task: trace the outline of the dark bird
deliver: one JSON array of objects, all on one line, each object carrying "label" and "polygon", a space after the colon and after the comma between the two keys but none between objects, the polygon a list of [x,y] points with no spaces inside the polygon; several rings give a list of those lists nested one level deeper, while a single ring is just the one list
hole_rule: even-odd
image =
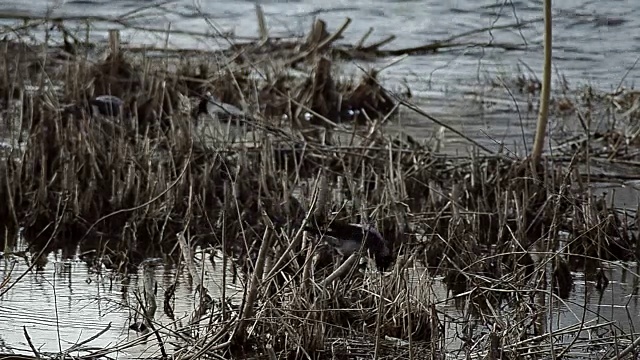
[{"label": "dark bird", "polygon": [[215,126],[218,131],[225,136],[229,136],[233,139],[245,136],[249,128],[255,126],[255,120],[239,108],[231,104],[225,103],[210,93],[207,93],[200,102],[197,109],[196,118],[201,114],[205,114],[211,116],[215,122]]},{"label": "dark bird", "polygon": [[72,116],[77,119],[84,118],[93,118],[97,116],[111,119],[125,116],[124,106],[125,104],[123,100],[115,96],[109,95],[101,95],[94,98],[88,97],[88,96],[83,100],[64,106],[59,109],[63,116]]},{"label": "dark bird", "polygon": [[390,267],[393,262],[393,258],[391,250],[387,240],[371,225],[351,224],[334,221],[323,229],[318,227],[306,226],[305,230],[324,237],[327,242],[334,247],[343,256],[348,256],[361,249],[364,241],[364,247],[374,257],[377,267],[380,271],[384,271]]},{"label": "dark bird", "polygon": [[232,141],[238,138],[244,138],[248,132],[260,128],[265,129],[272,133],[276,133],[286,135],[283,130],[266,123],[261,123],[253,117],[237,107],[231,104],[225,103],[220,100],[208,91],[195,110],[196,125],[198,117],[202,114],[210,116],[214,120],[215,130],[225,137],[229,137]]},{"label": "dark bird", "polygon": [[143,321],[139,321],[134,323],[129,326],[129,329],[137,333],[143,333],[147,332],[148,328],[148,327]]},{"label": "dark bird", "polygon": [[351,121],[358,120],[358,118],[360,114],[360,110],[351,106],[348,106],[340,112],[340,120],[343,121]]},{"label": "dark bird", "polygon": [[247,116],[244,111],[235,106],[231,104],[225,103],[210,93],[207,93],[200,106],[200,111],[205,112],[213,116],[216,116],[222,119],[237,118],[246,118]]},{"label": "dark bird", "polygon": [[110,95],[100,95],[90,100],[91,109],[90,111],[92,115],[97,115],[97,114],[108,117],[118,117],[123,113],[124,101],[116,96]]}]

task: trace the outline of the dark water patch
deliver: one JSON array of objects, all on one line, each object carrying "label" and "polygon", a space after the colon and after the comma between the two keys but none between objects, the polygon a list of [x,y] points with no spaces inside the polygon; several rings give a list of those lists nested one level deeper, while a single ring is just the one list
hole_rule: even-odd
[{"label": "dark water patch", "polygon": [[260,1],[252,0],[240,0],[240,2],[247,2],[253,4],[257,3],[264,4],[281,4],[298,3],[302,3],[305,1],[303,0],[258,0]]},{"label": "dark water patch", "polygon": [[565,18],[575,20],[567,24],[565,28],[571,29],[575,27],[586,26],[590,26],[594,28],[607,27],[618,27],[628,23],[629,20],[620,14],[608,14],[588,13],[584,13],[577,11],[561,10],[557,10],[556,13]]},{"label": "dark water patch", "polygon": [[623,18],[605,17],[596,17],[596,18],[594,22],[594,27],[618,27],[626,23],[629,21]]},{"label": "dark water patch", "polygon": [[422,1],[420,0],[390,0],[387,2],[392,3],[400,3],[404,5],[411,5],[420,6],[421,3],[422,5]]},{"label": "dark water patch", "polygon": [[71,5],[94,5],[95,1],[89,0],[70,0],[72,1],[67,1],[64,3]]},{"label": "dark water patch", "polygon": [[337,7],[328,9],[326,8],[321,8],[308,12],[308,14],[301,14],[298,16],[305,17],[309,16],[313,17],[316,17],[323,14],[327,14],[335,12],[356,12],[360,10],[360,8],[356,7],[345,6],[341,7]]},{"label": "dark water patch", "polygon": [[[570,61],[574,63],[594,63],[595,60],[593,56],[584,56],[580,53],[576,52],[576,55],[566,56],[560,55],[556,52],[553,56],[554,61],[555,60],[566,61]],[[568,53],[572,53],[569,51],[565,52]],[[595,54],[599,56],[601,54]]]},{"label": "dark water patch", "polygon": [[474,10],[470,9],[461,8],[457,7],[452,7],[450,10],[452,14],[474,14],[475,12]]},{"label": "dark water patch", "polygon": [[531,6],[531,5],[530,1],[529,3],[522,1],[507,1],[509,2],[505,2],[483,5],[480,7],[483,9],[497,9],[501,10],[503,9],[527,7],[529,10],[535,9],[535,6]]},{"label": "dark water patch", "polygon": [[215,19],[219,14],[206,11],[201,8],[197,8],[191,5],[185,5],[185,11],[179,12],[174,12],[174,14],[178,14],[186,19],[196,19],[204,17],[211,18]]}]

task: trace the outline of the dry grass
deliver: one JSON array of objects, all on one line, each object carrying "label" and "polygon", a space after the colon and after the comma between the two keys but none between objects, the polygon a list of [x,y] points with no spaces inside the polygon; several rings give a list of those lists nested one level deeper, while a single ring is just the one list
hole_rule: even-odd
[{"label": "dry grass", "polygon": [[[147,257],[162,256],[169,262],[183,254],[187,264],[193,261],[187,249],[199,246],[221,250],[246,280],[242,306],[232,309],[223,297],[222,310],[213,309],[176,335],[183,349],[176,356],[195,359],[224,353],[263,358],[351,357],[369,353],[381,357],[440,358],[444,352],[443,318],[427,291],[409,280],[416,267],[427,266],[431,275],[444,275],[444,281],[464,314],[476,318],[488,333],[469,331],[462,346],[468,351],[496,358],[549,350],[552,338],[544,321],[549,302],[569,297],[573,282],[570,270],[584,270],[588,279],[598,280],[603,260],[633,260],[637,248],[635,230],[626,216],[601,200],[593,199],[576,174],[577,156],[562,164],[549,157],[532,172],[527,162],[499,156],[445,157],[429,151],[428,147],[387,137],[380,124],[397,111],[396,100],[369,75],[348,83],[333,80],[331,50],[303,46],[295,50],[314,68],[308,77],[294,77],[280,65],[266,65],[263,78],[256,78],[242,55],[218,65],[191,59],[167,69],[151,58],[135,59],[123,51],[94,63],[86,56],[58,59],[56,51],[8,41],[2,44],[3,85],[0,90],[8,110],[7,132],[25,137],[23,148],[15,147],[1,163],[0,214],[10,248],[20,229],[40,267],[47,252],[62,250],[69,257],[79,250],[91,263],[107,263],[126,272]],[[384,275],[355,268],[335,277],[333,262],[315,256],[322,253],[300,228],[315,217],[375,221],[398,257],[393,269]],[[207,90],[217,93],[224,101],[248,108],[265,125],[255,145],[247,147],[201,140],[193,126],[192,107]],[[137,121],[134,130],[112,123],[90,121],[78,106],[61,111],[61,104],[83,104],[92,96],[109,93],[123,98]],[[346,105],[365,109],[369,118],[355,128],[349,145],[326,144],[314,137],[314,131],[328,129]],[[290,131],[272,131],[285,113]],[[310,124],[301,120],[305,110],[317,115]],[[571,346],[553,348],[554,352],[570,351]],[[189,270],[195,281],[197,270]]]}]

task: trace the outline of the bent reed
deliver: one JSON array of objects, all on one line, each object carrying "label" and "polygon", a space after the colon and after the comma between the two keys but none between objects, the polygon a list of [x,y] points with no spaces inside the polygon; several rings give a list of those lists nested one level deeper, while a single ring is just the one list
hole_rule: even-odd
[{"label": "bent reed", "polygon": [[[171,263],[186,253],[181,244],[221,252],[242,277],[247,292],[239,308],[232,308],[223,297],[219,308],[209,303],[208,314],[173,333],[182,346],[175,356],[194,359],[227,352],[236,356],[301,358],[369,353],[381,357],[421,357],[420,351],[434,358],[444,356],[448,321],[434,303],[430,279],[415,283],[416,267],[427,267],[429,276],[442,275],[459,308],[477,320],[484,332],[468,327],[465,348],[493,356],[517,356],[526,351],[548,351],[553,342],[544,314],[551,302],[569,297],[573,285],[572,270],[584,271],[588,279],[601,279],[603,261],[636,259],[637,239],[626,215],[600,199],[591,198],[576,169],[578,157],[561,163],[548,156],[533,170],[526,161],[495,155],[452,157],[432,151],[429,145],[389,134],[383,125],[397,117],[400,99],[378,83],[374,70],[357,79],[337,80],[334,62],[345,54],[324,43],[332,35],[321,32],[302,41],[300,47],[283,46],[269,53],[257,43],[218,53],[183,54],[176,62],[131,54],[124,48],[111,49],[105,57],[94,56],[79,43],[60,48],[6,40],[0,46],[4,81],[0,89],[6,111],[4,121],[12,146],[1,163],[0,214],[6,234],[4,248],[11,249],[19,235],[24,238],[35,263],[44,267],[48,253],[60,251],[68,258],[78,253],[95,268],[106,265],[123,273],[132,272],[147,258],[160,257]],[[332,220],[356,223],[373,222],[390,245],[395,262],[388,272],[363,271],[355,260],[340,265],[331,250],[308,236],[304,227]],[[248,142],[231,143],[208,135],[215,119],[202,118],[195,107],[208,93],[253,115],[261,124]],[[98,118],[85,111],[92,98],[102,95],[119,96],[134,125]],[[293,75],[293,66],[307,66],[307,75]],[[260,74],[253,68],[262,56]],[[559,351],[580,347],[574,343]]]}]

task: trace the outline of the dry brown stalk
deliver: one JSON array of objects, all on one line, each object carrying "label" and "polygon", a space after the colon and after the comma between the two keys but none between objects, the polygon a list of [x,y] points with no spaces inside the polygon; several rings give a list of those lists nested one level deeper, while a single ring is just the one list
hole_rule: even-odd
[{"label": "dry brown stalk", "polygon": [[190,275],[194,283],[199,285],[202,284],[202,280],[199,275],[194,263],[194,257],[193,252],[186,239],[183,232],[176,234],[177,239],[180,246],[183,258]]},{"label": "dry brown stalk", "polygon": [[267,227],[265,231],[253,274],[250,284],[250,286],[242,312],[242,316],[233,334],[232,338],[234,342],[244,343],[246,336],[246,327],[249,320],[252,316],[254,311],[254,304],[256,300],[258,290],[263,273],[266,259],[269,255],[269,250],[272,238],[271,228]]},{"label": "dry brown stalk", "polygon": [[540,94],[540,105],[537,123],[534,145],[531,155],[532,164],[537,164],[541,156],[546,136],[546,131],[548,119],[551,87],[551,74],[552,70],[551,66],[552,56],[552,29],[551,0],[545,0],[543,8],[544,10],[544,63],[542,87]]},{"label": "dry brown stalk", "polygon": [[267,31],[266,21],[263,9],[262,8],[259,4],[256,4],[255,7],[258,25],[259,31],[259,38],[261,43],[265,43],[269,38],[268,29]]},{"label": "dry brown stalk", "polygon": [[312,54],[320,52],[329,46],[335,41],[341,37],[341,36],[348,27],[352,21],[350,18],[346,18],[344,22],[335,33],[329,36],[325,37],[323,35],[325,31],[325,27],[323,22],[315,22],[319,25],[315,25],[308,45],[312,48],[287,61],[288,65],[296,63],[308,57]]},{"label": "dry brown stalk", "polygon": [[[586,325],[544,334],[550,304],[562,301],[572,280],[566,276],[566,266],[598,267],[601,261],[630,259],[633,255],[631,220],[607,203],[587,197],[587,183],[577,190],[571,186],[570,175],[582,177],[574,167],[581,155],[572,156],[563,163],[542,162],[533,180],[525,162],[498,156],[443,156],[409,140],[390,139],[383,126],[404,102],[388,93],[375,78],[375,71],[348,83],[331,78],[338,45],[320,31],[309,36],[308,47],[269,41],[231,48],[214,56],[232,55],[217,62],[196,59],[189,62],[137,58],[123,46],[117,54],[96,63],[76,44],[76,55],[54,63],[55,50],[23,47],[19,73],[6,93],[18,92],[23,101],[19,110],[27,143],[0,164],[3,179],[0,194],[9,201],[0,210],[9,239],[21,225],[32,250],[41,256],[54,249],[70,255],[76,250],[108,257],[118,266],[133,268],[156,250],[168,258],[179,247],[195,282],[204,281],[193,262],[192,245],[222,251],[224,268],[228,264],[248,280],[246,301],[238,311],[223,290],[221,315],[206,325],[198,312],[192,315],[192,326],[204,329],[197,339],[171,335],[185,344],[184,356],[192,358],[236,351],[238,343],[273,357],[289,357],[296,351],[322,357],[337,343],[382,357],[399,350],[402,357],[418,356],[427,342],[435,354],[445,348],[446,331],[442,333],[438,310],[430,297],[432,280],[411,286],[412,274],[427,265],[429,275],[442,274],[447,289],[467,320],[490,318],[495,326],[464,330],[478,353],[496,352],[496,343],[504,344],[503,354],[516,357],[528,346],[532,352],[548,353],[553,336],[594,328]],[[353,267],[356,256],[336,268],[332,249],[306,238],[303,228],[322,216],[350,222],[373,221],[401,256],[391,271],[382,276]],[[201,139],[190,115],[177,100],[186,97],[195,108],[206,91],[250,112],[258,121],[259,132],[250,145]],[[59,109],[65,103],[83,104],[96,95],[109,93],[121,96],[138,122],[132,130],[109,121],[95,122],[79,110]],[[274,66],[273,58],[303,56],[317,64],[312,76],[295,77]],[[326,145],[310,137],[299,140],[309,128],[299,117],[308,111],[334,133],[340,142]],[[364,110],[360,125],[348,128],[331,114],[352,103]],[[289,123],[301,122],[299,129],[286,129],[278,123],[280,115],[287,114]],[[626,149],[622,136],[608,138],[616,152]],[[62,96],[48,87],[49,82],[65,82]],[[551,348],[568,355],[577,342]],[[409,343],[408,349],[389,344],[388,337]],[[24,90],[29,78],[40,88],[35,93]],[[306,182],[311,191],[297,193]],[[205,127],[213,121],[201,115]],[[339,194],[328,193],[335,183]]]}]

